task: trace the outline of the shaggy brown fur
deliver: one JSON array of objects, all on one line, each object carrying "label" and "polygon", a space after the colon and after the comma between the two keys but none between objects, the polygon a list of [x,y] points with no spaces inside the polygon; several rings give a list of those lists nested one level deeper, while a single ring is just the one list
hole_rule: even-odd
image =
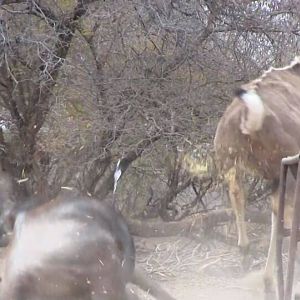
[{"label": "shaggy brown fur", "polygon": [[[266,72],[259,78],[243,86],[237,92],[236,96],[226,110],[218,125],[215,137],[214,144],[216,155],[216,162],[220,172],[224,175],[229,187],[229,193],[232,205],[235,212],[239,238],[238,245],[245,249],[249,243],[245,226],[244,215],[245,198],[241,181],[241,172],[251,172],[274,182],[274,190],[272,195],[273,205],[272,233],[266,271],[266,278],[270,279],[275,257],[276,214],[278,199],[278,187],[281,158],[299,153],[300,147],[300,58],[296,58],[289,66],[277,69],[273,68]],[[289,175],[288,199],[292,195],[294,182],[293,178]],[[287,207],[285,218],[289,219],[291,209]]]},{"label": "shaggy brown fur", "polygon": [[218,125],[214,141],[217,160],[222,171],[226,172],[238,163],[244,168],[253,170],[267,179],[274,179],[279,178],[279,172],[281,159],[287,156],[296,154],[300,148],[300,63],[297,59],[297,63],[291,65],[290,68],[272,69],[265,74],[260,78],[241,87],[246,91],[255,91],[262,100],[265,110],[265,114],[262,126],[259,130],[248,135],[242,133],[240,128],[242,116],[247,117],[248,109],[244,102],[237,96],[226,110]]}]

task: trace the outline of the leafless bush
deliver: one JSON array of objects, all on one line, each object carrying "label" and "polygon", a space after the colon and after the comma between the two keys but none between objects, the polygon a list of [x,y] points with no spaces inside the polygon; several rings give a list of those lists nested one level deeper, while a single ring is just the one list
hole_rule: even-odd
[{"label": "leafless bush", "polygon": [[[0,103],[3,108],[3,119],[7,119],[7,112],[14,129],[1,141],[5,150],[2,155],[3,162],[11,171],[16,179],[24,179],[22,193],[32,194],[37,193],[50,198],[63,185],[76,185],[82,191],[101,197],[112,191],[114,167],[118,159],[123,158],[127,168],[131,165],[136,168],[147,166],[143,179],[144,192],[151,186],[151,178],[161,174],[162,182],[159,198],[161,214],[165,216],[170,203],[186,188],[192,188],[193,178],[181,170],[180,152],[187,153],[203,143],[211,143],[217,121],[229,100],[235,87],[252,78],[271,65],[281,65],[297,54],[299,30],[299,5],[292,1],[191,1],[169,0],[118,1],[76,0],[65,1],[31,0],[23,1],[1,0],[0,23]],[[138,196],[134,186],[130,194],[134,198]],[[118,198],[124,200],[121,192]]]}]

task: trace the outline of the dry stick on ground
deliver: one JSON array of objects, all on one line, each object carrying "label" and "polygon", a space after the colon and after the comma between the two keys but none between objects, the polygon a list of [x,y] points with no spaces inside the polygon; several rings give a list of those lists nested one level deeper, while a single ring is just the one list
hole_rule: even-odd
[{"label": "dry stick on ground", "polygon": [[[181,221],[163,222],[158,221],[157,219],[144,221],[146,220],[128,219],[127,221],[131,234],[136,236],[147,237],[158,237],[178,235],[178,234],[195,233],[200,231],[200,229],[207,228],[211,228],[234,220],[234,214],[232,209],[224,209],[222,210],[216,210],[204,213],[200,213],[187,217]],[[265,224],[270,223],[270,216],[268,213],[254,212],[250,212],[246,214],[246,220],[250,222]]]}]

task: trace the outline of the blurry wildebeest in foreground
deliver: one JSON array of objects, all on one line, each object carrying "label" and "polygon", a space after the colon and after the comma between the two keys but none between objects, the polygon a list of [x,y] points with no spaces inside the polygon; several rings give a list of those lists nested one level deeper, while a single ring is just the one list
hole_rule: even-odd
[{"label": "blurry wildebeest in foreground", "polygon": [[[241,178],[242,172],[252,172],[264,178],[273,182],[272,201],[272,231],[267,263],[265,270],[265,282],[267,290],[272,286],[275,259],[278,198],[279,198],[278,187],[280,171],[280,166],[282,158],[300,153],[300,58],[296,58],[289,66],[282,68],[272,68],[257,79],[243,86],[236,92],[236,96],[224,113],[218,125],[214,142],[216,157],[216,163],[228,184],[231,202],[236,216],[236,222],[238,230],[238,245],[242,248],[246,248],[249,243],[245,223],[245,198]],[[295,185],[295,181],[292,175],[288,173],[285,218],[287,225],[291,218],[291,207]]]},{"label": "blurry wildebeest in foreground", "polygon": [[125,286],[130,282],[137,285],[159,299],[172,300],[173,298],[141,272],[135,268],[135,247],[127,226],[123,218],[110,204],[87,197],[80,196],[68,191],[62,193],[56,198],[42,205],[19,212],[15,219],[13,235],[4,255],[4,262],[0,287],[0,300],[15,300],[121,300],[138,299],[138,297]]}]

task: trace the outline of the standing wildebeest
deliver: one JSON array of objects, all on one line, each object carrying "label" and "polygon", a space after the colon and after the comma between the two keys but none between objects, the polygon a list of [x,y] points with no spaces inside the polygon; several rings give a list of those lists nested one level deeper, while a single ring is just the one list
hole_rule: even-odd
[{"label": "standing wildebeest", "polygon": [[[278,201],[278,188],[281,158],[297,154],[300,149],[300,58],[296,58],[289,66],[282,68],[272,68],[266,72],[259,78],[243,86],[237,91],[236,96],[225,112],[218,125],[214,141],[217,165],[228,183],[231,202],[235,213],[238,232],[238,244],[241,248],[245,248],[249,245],[245,224],[245,198],[241,181],[241,171],[253,172],[268,180],[273,181],[272,202],[272,231],[269,251],[265,274],[266,283],[272,281],[272,274],[274,265],[275,253],[276,218]],[[288,197],[293,193],[293,181],[292,176],[288,176]],[[285,221],[290,221],[290,207],[286,207]]]},{"label": "standing wildebeest", "polygon": [[172,300],[173,298],[143,275],[140,271],[135,270],[135,250],[133,240],[121,215],[114,210],[109,204],[86,197],[62,194],[62,195],[47,203],[26,211],[19,213],[16,218],[13,236],[4,256],[4,265],[0,290],[0,299],[19,300],[117,300],[139,299],[134,295],[126,290],[126,283],[131,282],[148,291],[159,299]]}]

